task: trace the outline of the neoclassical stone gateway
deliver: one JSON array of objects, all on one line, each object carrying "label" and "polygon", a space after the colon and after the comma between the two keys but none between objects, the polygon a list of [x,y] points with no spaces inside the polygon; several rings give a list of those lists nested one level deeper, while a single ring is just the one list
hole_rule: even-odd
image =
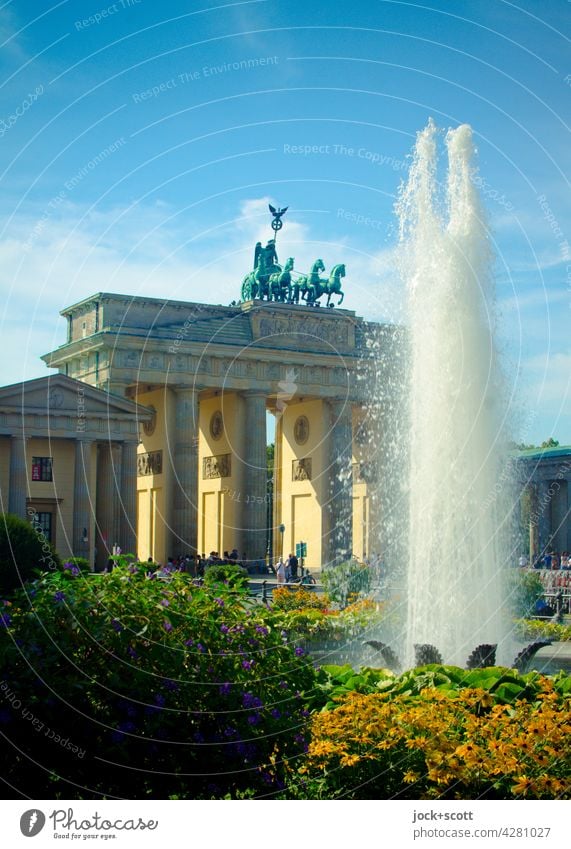
[{"label": "neoclassical stone gateway", "polygon": [[530,532],[529,553],[532,558],[553,550],[561,552],[571,551],[571,446],[560,446],[552,448],[524,450],[516,456],[516,469],[520,486],[529,492],[529,508]]},{"label": "neoclassical stone gateway", "polygon": [[[137,555],[164,561],[169,555],[237,549],[252,559],[265,557],[268,525],[274,529],[274,552],[288,554],[298,542],[307,543],[307,565],[318,566],[355,554],[360,556],[376,549],[376,535],[370,519],[371,497],[367,484],[376,474],[375,441],[370,446],[371,429],[366,410],[376,395],[375,380],[383,379],[370,356],[365,336],[374,330],[390,344],[395,328],[369,324],[350,311],[254,300],[230,307],[100,293],[62,311],[68,323],[68,342],[43,358],[49,367],[106,391],[114,398],[134,401],[153,412],[152,420],[143,422],[137,456]],[[273,515],[269,517],[266,448],[268,411],[275,416],[275,463],[273,481]]]}]

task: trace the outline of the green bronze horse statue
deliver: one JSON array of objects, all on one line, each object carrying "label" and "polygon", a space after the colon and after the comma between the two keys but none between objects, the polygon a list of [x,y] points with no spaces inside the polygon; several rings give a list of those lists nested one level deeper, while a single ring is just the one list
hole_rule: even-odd
[{"label": "green bronze horse statue", "polygon": [[291,293],[292,289],[291,280],[291,272],[294,266],[294,257],[289,257],[282,271],[275,272],[270,275],[268,283],[269,289],[269,301],[274,300],[280,302],[291,301]]},{"label": "green bronze horse statue", "polygon": [[344,296],[341,286],[341,278],[345,277],[346,273],[345,264],[337,264],[332,269],[328,280],[326,284],[325,291],[327,294],[327,307],[333,307],[334,305],[330,303],[331,296],[335,294],[341,295],[337,305],[338,306],[343,302]]},{"label": "green bronze horse statue", "polygon": [[325,266],[322,259],[318,259],[313,263],[309,275],[300,277],[295,285],[302,298],[309,305],[313,305],[324,294],[327,281],[319,277],[319,272],[325,271]]}]

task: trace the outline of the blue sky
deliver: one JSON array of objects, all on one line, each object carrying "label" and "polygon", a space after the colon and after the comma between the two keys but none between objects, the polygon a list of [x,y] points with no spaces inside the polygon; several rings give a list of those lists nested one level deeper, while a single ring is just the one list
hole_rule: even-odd
[{"label": "blue sky", "polygon": [[437,0],[425,3],[366,0],[332,4],[310,0],[254,0],[250,2],[65,0],[54,2],[13,0],[0,5],[1,82],[0,87],[0,276],[2,288],[0,384],[46,374],[39,356],[64,342],[63,308],[99,290],[227,304],[239,295],[241,279],[251,266],[254,242],[269,237],[267,201],[290,207],[279,239],[280,259],[293,255],[300,270],[322,255],[327,267],[346,262],[346,306],[369,318],[400,320],[403,290],[393,265],[396,230],[393,205],[417,133],[431,117],[444,128],[471,123],[479,150],[479,184],[487,208],[496,258],[499,348],[511,391],[515,439],[537,443],[550,436],[571,444],[571,252],[569,246],[569,117],[571,101],[570,6],[565,1]]}]

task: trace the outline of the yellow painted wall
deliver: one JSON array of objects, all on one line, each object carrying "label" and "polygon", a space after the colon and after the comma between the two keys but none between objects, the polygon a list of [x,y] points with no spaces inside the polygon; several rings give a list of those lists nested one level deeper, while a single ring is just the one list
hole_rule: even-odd
[{"label": "yellow painted wall", "polygon": [[[217,551],[221,554],[236,547],[240,554],[244,549],[244,528],[247,521],[247,495],[244,491],[244,467],[243,462],[246,434],[244,400],[236,393],[222,393],[216,396],[200,399],[200,412],[198,462],[199,509],[198,526],[198,551],[207,555],[212,551]],[[203,458],[231,453],[231,476],[222,478],[203,479]],[[222,436],[214,440],[210,430],[211,419],[216,410],[222,413],[224,428]]]},{"label": "yellow painted wall", "polygon": [[172,390],[163,388],[152,392],[140,393],[136,399],[138,403],[156,408],[156,417],[155,430],[150,436],[141,431],[142,440],[138,448],[138,453],[145,453],[162,450],[162,474],[137,476],[137,541],[139,558],[145,560],[152,557],[155,562],[165,563],[172,552],[167,550],[169,543],[168,535],[169,519],[171,513],[170,494],[173,477],[173,466],[167,437],[169,421],[173,421],[174,409],[174,396]]},{"label": "yellow painted wall", "polygon": [[[320,400],[311,400],[287,405],[281,417],[281,427],[276,428],[276,439],[281,435],[278,456],[281,460],[280,478],[282,482],[281,521],[285,526],[283,543],[285,556],[295,552],[295,543],[307,542],[307,556],[305,565],[311,568],[321,568],[323,552],[322,541],[324,518],[321,506],[326,502],[329,476],[327,468],[328,406]],[[295,459],[312,459],[312,480],[292,481],[292,464]],[[309,422],[309,437],[305,445],[297,445],[294,438],[294,426],[298,416],[306,416]],[[276,556],[279,555],[280,533],[276,533]]]},{"label": "yellow painted wall", "polygon": [[[33,438],[27,441],[26,450],[28,486],[29,484],[28,497],[35,501],[57,498],[61,502],[53,508],[55,523],[55,547],[62,558],[72,556],[73,534],[73,500],[74,486],[75,440],[43,439]],[[49,482],[32,481],[32,457],[52,457],[53,480]],[[89,539],[93,539],[92,533]]]}]

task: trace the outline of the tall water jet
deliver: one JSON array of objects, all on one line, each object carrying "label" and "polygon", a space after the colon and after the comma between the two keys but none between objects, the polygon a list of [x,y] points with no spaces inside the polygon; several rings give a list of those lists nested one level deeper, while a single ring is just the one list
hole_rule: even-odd
[{"label": "tall water jet", "polygon": [[500,450],[503,445],[503,397],[494,342],[494,299],[491,254],[484,215],[473,182],[475,150],[470,126],[464,125],[447,133],[448,175],[442,186],[438,180],[438,130],[432,122],[418,136],[411,169],[397,206],[400,222],[400,270],[407,284],[409,348],[408,452],[409,493],[406,662],[413,663],[415,643],[434,643],[448,662],[462,664],[477,643],[502,643],[508,627],[504,598],[503,568],[505,553],[497,487]]}]

